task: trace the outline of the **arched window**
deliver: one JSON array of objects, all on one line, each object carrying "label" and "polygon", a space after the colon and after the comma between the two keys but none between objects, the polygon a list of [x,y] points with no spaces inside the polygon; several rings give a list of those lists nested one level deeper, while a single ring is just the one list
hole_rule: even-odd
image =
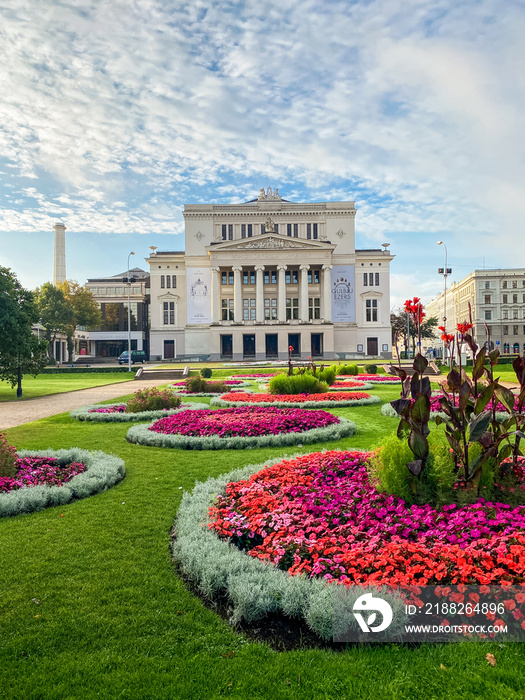
[{"label": "arched window", "polygon": [[507,343],[505,343],[503,347],[503,353],[505,354],[509,354],[510,350],[510,345]]},{"label": "arched window", "polygon": [[515,354],[519,354],[520,350],[520,348],[519,343],[515,343],[513,346],[513,351]]}]

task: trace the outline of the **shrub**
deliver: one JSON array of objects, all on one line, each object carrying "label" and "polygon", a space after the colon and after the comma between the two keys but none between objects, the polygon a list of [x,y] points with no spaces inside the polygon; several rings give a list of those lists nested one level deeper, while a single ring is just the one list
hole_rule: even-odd
[{"label": "shrub", "polygon": [[2,433],[0,433],[0,477],[14,477],[16,474],[15,462],[17,457],[16,448],[8,444],[6,436]]},{"label": "shrub", "polygon": [[353,376],[358,374],[358,366],[354,364],[349,364],[351,365],[347,365],[333,366],[336,370],[336,374],[343,375],[349,375]]},{"label": "shrub", "polygon": [[228,391],[228,387],[223,382],[208,382],[200,376],[195,376],[193,377],[189,377],[185,382],[185,389],[190,393],[225,393]]},{"label": "shrub", "polygon": [[178,408],[181,403],[181,398],[176,396],[170,390],[161,390],[155,387],[150,388],[137,391],[134,395],[128,402],[126,408],[126,413],[137,413],[146,411],[159,410]]},{"label": "shrub", "polygon": [[212,369],[208,367],[204,367],[206,368],[202,368],[200,371],[201,376],[205,379],[207,379],[211,378],[212,374]]},{"label": "shrub", "polygon": [[367,374],[378,374],[378,370],[377,365],[373,364],[366,364],[364,367],[364,373]]},{"label": "shrub", "polygon": [[327,367],[321,371],[316,373],[316,378],[321,382],[325,382],[329,385],[331,385],[335,382],[336,376],[336,369],[333,367]]},{"label": "shrub", "polygon": [[312,394],[323,393],[329,390],[326,382],[321,382],[311,374],[305,373],[303,374],[289,375],[281,374],[272,378],[269,383],[269,393],[274,395],[303,394],[301,393]]}]

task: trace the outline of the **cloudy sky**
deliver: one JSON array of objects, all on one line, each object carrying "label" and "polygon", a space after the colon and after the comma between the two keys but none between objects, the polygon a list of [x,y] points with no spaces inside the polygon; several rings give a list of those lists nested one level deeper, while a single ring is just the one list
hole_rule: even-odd
[{"label": "cloudy sky", "polygon": [[444,265],[444,250],[435,241],[443,239],[457,281],[476,268],[525,266],[525,141],[522,134],[525,108],[525,10],[522,2],[487,0],[264,0],[190,0],[61,0],[4,0],[0,13],[0,265],[12,267],[24,285],[31,288],[53,278],[53,223],[59,219],[67,225],[67,276],[79,280],[122,272],[131,249],[137,253],[132,263],[142,267],[150,245],[165,249],[183,249],[183,204],[199,202],[242,202],[255,197],[262,186],[278,187],[282,197],[294,201],[356,200],[357,247],[376,247],[389,241],[393,252],[392,305],[415,294],[427,301],[443,288],[436,267]]}]

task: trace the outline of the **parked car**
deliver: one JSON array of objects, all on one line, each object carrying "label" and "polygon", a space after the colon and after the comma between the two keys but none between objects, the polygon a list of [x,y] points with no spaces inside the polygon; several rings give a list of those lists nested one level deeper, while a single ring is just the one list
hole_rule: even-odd
[{"label": "parked car", "polygon": [[[147,357],[145,351],[133,350],[131,352],[131,358],[132,364],[136,363],[141,362],[143,363],[147,361]],[[129,358],[128,351],[124,351],[118,358],[119,365],[125,364],[129,364]]]}]

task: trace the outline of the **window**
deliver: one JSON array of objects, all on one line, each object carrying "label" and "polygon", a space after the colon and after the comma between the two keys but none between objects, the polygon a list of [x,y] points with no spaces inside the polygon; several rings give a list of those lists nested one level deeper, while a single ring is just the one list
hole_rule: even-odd
[{"label": "window", "polygon": [[162,289],[165,288],[165,275],[161,275],[160,281],[161,279],[161,283],[160,285]]},{"label": "window", "polygon": [[503,328],[503,335],[508,335],[509,333],[509,329],[508,325],[504,325]]},{"label": "window", "polygon": [[485,304],[489,304],[491,303],[490,299],[491,299],[490,295],[485,295],[484,298],[484,302]]},{"label": "window", "polygon": [[256,283],[256,275],[255,271],[243,271],[243,284],[248,285],[255,285]]},{"label": "window", "polygon": [[503,320],[508,319],[508,312],[509,311],[505,310],[503,312]]},{"label": "window", "polygon": [[364,347],[363,344],[358,344],[357,347],[357,352],[362,352],[364,351]]},{"label": "window", "polygon": [[513,319],[518,319],[518,311],[519,310],[515,309],[513,311]]},{"label": "window", "polygon": [[308,284],[319,284],[320,280],[320,271],[318,270],[308,270],[307,277],[308,275]]},{"label": "window", "polygon": [[264,234],[265,232],[265,225],[263,224],[261,224],[261,234]]},{"label": "window", "polygon": [[503,298],[503,303],[506,304],[508,303],[508,296],[507,294],[503,294],[502,300]]},{"label": "window", "polygon": [[512,283],[512,288],[515,289],[517,288],[517,280],[513,280]]},{"label": "window", "polygon": [[163,302],[163,321],[164,325],[175,325],[175,307],[174,302]]},{"label": "window", "polygon": [[368,273],[365,272],[363,275],[363,286],[368,286]]},{"label": "window", "polygon": [[485,289],[490,289],[490,283],[489,281],[485,281]]},{"label": "window", "polygon": [[227,227],[224,223],[221,228],[221,236],[223,241],[227,240]]},{"label": "window", "polygon": [[518,335],[519,333],[519,326],[517,325],[513,325],[513,335]]},{"label": "window", "polygon": [[519,354],[520,348],[519,343],[514,343],[513,348],[513,352],[517,354]]},{"label": "window", "polygon": [[375,285],[378,286],[379,286],[379,274],[377,271],[375,274]]},{"label": "window", "polygon": [[287,224],[287,236],[291,237],[292,235],[292,224]]},{"label": "window", "polygon": [[248,299],[244,298],[243,301],[243,321],[251,320],[255,320],[256,316],[256,301],[254,298]]},{"label": "window", "polygon": [[312,225],[309,223],[307,223],[306,230],[306,237],[307,239],[311,239],[312,237]]},{"label": "window", "polygon": [[279,232],[279,224],[275,223],[277,224],[274,224],[274,232],[278,234]]},{"label": "window", "polygon": [[503,350],[504,354],[509,354],[510,346],[508,343],[505,343],[503,346]]},{"label": "window", "polygon": [[234,321],[234,299],[222,299],[221,303],[222,311],[222,321]]},{"label": "window", "polygon": [[286,270],[285,273],[285,280],[286,284],[298,284],[298,270]]},{"label": "window", "polygon": [[233,271],[228,271],[230,272],[222,272],[221,275],[221,281],[222,285],[233,285],[234,283],[234,275]]},{"label": "window", "polygon": [[503,289],[507,289],[507,281],[505,280],[503,281],[502,282],[502,287]]},{"label": "window", "polygon": [[518,303],[518,296],[517,294],[513,294],[513,302],[511,302],[515,304]]},{"label": "window", "polygon": [[377,321],[377,300],[373,300],[367,299],[366,302],[366,321],[371,322]]},{"label": "window", "polygon": [[525,294],[523,294],[522,299],[522,303],[525,304]]},{"label": "window", "polygon": [[309,320],[320,319],[320,298],[316,297],[314,298],[310,297],[308,300],[308,307]]},{"label": "window", "polygon": [[384,352],[388,351],[389,347],[388,344],[382,344],[382,351]]},{"label": "window", "polygon": [[491,310],[485,310],[485,320],[492,320],[492,314]]},{"label": "window", "polygon": [[277,284],[277,271],[275,270],[265,270],[264,275],[264,284]]},{"label": "window", "polygon": [[298,236],[298,225],[299,224],[295,223],[293,225],[293,236],[297,238]]},{"label": "window", "polygon": [[299,298],[286,298],[286,320],[299,319]]},{"label": "window", "polygon": [[265,320],[277,320],[277,298],[264,298],[264,314]]},{"label": "window", "polygon": [[241,237],[242,239],[246,238],[246,224],[241,224]]},{"label": "window", "polygon": [[171,288],[171,277],[170,275],[166,275],[166,288]]}]

